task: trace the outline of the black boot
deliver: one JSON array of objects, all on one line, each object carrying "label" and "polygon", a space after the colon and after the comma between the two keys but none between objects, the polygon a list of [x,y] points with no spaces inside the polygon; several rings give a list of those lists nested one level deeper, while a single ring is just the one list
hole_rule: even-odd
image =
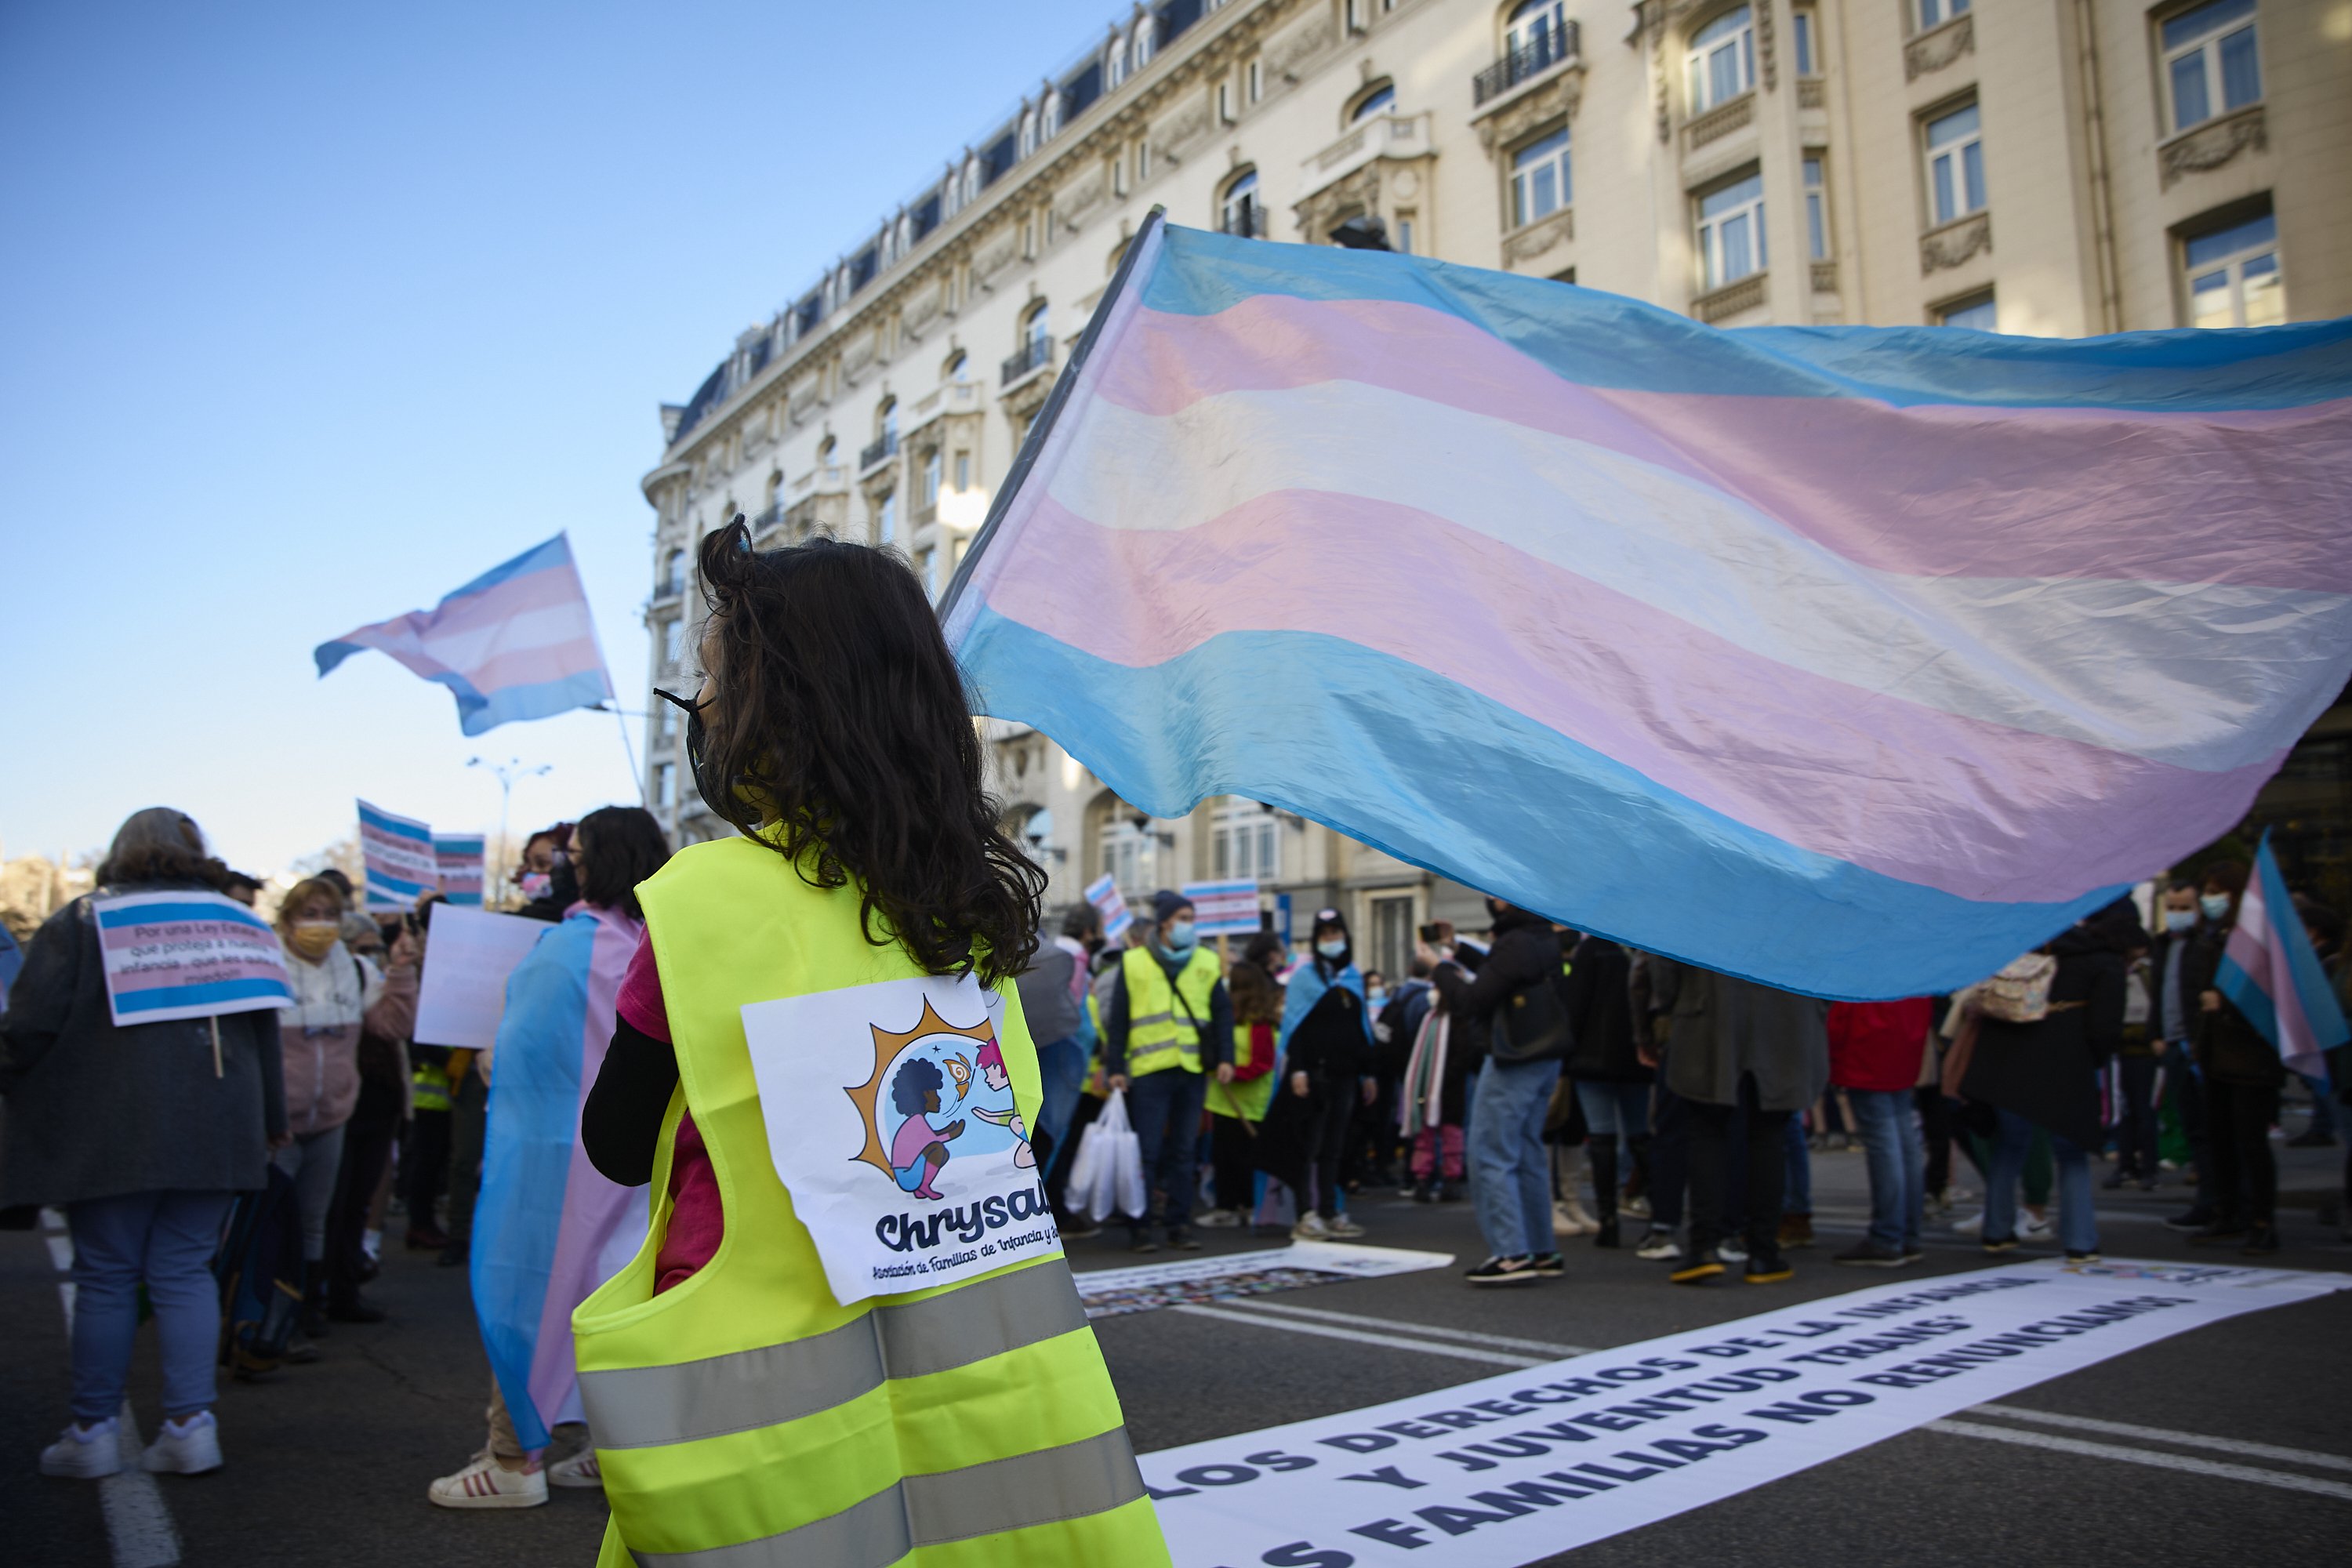
[{"label": "black boot", "polygon": [[1613,1136],[1592,1135],[1588,1143],[1588,1155],[1596,1197],[1596,1217],[1599,1225],[1593,1239],[1597,1247],[1615,1248],[1621,1246],[1618,1205],[1618,1139]]}]

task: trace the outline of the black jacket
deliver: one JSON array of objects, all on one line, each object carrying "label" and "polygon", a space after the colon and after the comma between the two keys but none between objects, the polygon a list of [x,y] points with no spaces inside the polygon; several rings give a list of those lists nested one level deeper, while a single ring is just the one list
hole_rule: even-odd
[{"label": "black jacket", "polygon": [[1485,1054],[1495,1016],[1512,995],[1538,983],[1549,983],[1561,965],[1561,945],[1548,919],[1511,907],[1496,921],[1493,946],[1483,955],[1466,946],[1457,948],[1454,963],[1439,966],[1431,979],[1453,1018],[1450,1051],[1461,1051],[1465,1062]]},{"label": "black jacket", "polygon": [[2147,945],[2147,937],[2129,900],[2118,900],[2053,939],[2044,949],[2058,960],[2050,992],[2051,1011],[2037,1023],[2013,1024],[1989,1017],[1980,1019],[1977,1044],[1962,1089],[1969,1099],[2012,1111],[2087,1149],[2096,1149],[2102,1138],[2097,1072],[2121,1044],[2129,954]]},{"label": "black jacket", "polygon": [[2216,978],[2231,928],[2207,922],[2195,932],[2184,963],[2182,988],[2197,1068],[2210,1079],[2230,1084],[2275,1089],[2283,1085],[2286,1069],[2278,1051],[2225,994],[2218,1012],[2203,1012],[2200,998],[2206,990],[2217,990]]},{"label": "black jacket", "polygon": [[1571,1078],[1585,1082],[1644,1084],[1652,1081],[1654,1073],[1638,1058],[1631,991],[1632,957],[1624,947],[1604,937],[1588,934],[1579,942],[1570,957],[1565,996],[1573,1042],[1566,1068]]}]

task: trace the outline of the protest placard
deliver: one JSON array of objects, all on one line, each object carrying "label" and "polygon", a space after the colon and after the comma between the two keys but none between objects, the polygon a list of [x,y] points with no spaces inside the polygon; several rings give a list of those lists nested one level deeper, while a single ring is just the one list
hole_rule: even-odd
[{"label": "protest placard", "polygon": [[434,910],[413,1037],[418,1043],[488,1050],[494,1044],[504,1005],[508,978],[541,936],[554,929],[551,923],[445,903]]},{"label": "protest placard", "polygon": [[1212,937],[1255,934],[1262,927],[1257,882],[1250,879],[1189,882],[1181,889],[1183,896],[1193,903],[1195,913],[1195,933],[1202,937]]},{"label": "protest placard", "polygon": [[2352,1275],[2126,1261],[2063,1266],[2054,1260],[1870,1289],[1521,1370],[1422,1396],[1141,1456],[1140,1466],[1177,1568],[1257,1563],[1430,1568],[1514,1568],[1698,1507],[2195,1327],[2352,1287]]},{"label": "protest placard", "polygon": [[219,894],[199,890],[116,895],[92,900],[100,937],[103,973],[113,1023],[119,1027],[131,1024],[184,1019],[278,1007],[293,1001],[282,948],[273,929],[247,907]]},{"label": "protest placard", "polygon": [[426,823],[392,814],[362,800],[357,802],[364,870],[365,905],[369,911],[398,912],[413,910],[422,895],[438,889],[439,877],[432,831]]},{"label": "protest placard", "polygon": [[1125,899],[1111,875],[1106,874],[1086,889],[1084,896],[1102,918],[1104,938],[1107,942],[1117,943],[1134,921]]},{"label": "protest placard", "polygon": [[433,839],[439,889],[448,903],[478,908],[483,902],[486,853],[484,835],[436,835]]}]

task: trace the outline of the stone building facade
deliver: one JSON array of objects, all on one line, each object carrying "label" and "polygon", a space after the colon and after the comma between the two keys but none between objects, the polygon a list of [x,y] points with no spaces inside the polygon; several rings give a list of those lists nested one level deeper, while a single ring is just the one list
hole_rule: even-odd
[{"label": "stone building facade", "polygon": [[[1129,239],[1154,204],[1177,223],[1294,243],[1325,243],[1350,219],[1378,218],[1392,247],[1631,294],[1717,324],[1943,324],[2049,336],[2352,315],[2352,5],[2322,0],[1155,0],[1121,16],[773,318],[748,328],[688,404],[663,408],[664,456],[642,485],[659,519],[647,621],[656,684],[691,669],[694,542],[740,510],[769,544],[829,532],[900,548],[937,595],[947,584]],[[1477,916],[1476,896],[1320,827],[1245,800],[1212,799],[1173,822],[1145,818],[1043,734],[992,723],[994,781],[1065,900],[1107,871],[1132,894],[1182,881],[1255,876],[1271,910],[1341,905],[1374,959],[1396,967],[1421,920]],[[719,830],[692,792],[673,714],[648,721],[649,799],[685,841]]]}]

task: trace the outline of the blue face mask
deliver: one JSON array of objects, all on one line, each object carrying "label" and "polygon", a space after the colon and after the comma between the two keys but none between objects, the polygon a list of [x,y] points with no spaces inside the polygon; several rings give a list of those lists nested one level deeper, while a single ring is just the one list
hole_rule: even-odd
[{"label": "blue face mask", "polygon": [[1195,922],[1185,920],[1171,921],[1168,929],[1166,942],[1168,952],[1179,953],[1191,951],[1196,944]]},{"label": "blue face mask", "polygon": [[1322,956],[1335,962],[1345,956],[1349,950],[1348,942],[1340,939],[1331,939],[1317,943],[1317,950]]},{"label": "blue face mask", "polygon": [[2182,933],[2194,929],[2198,920],[2198,914],[2195,910],[2168,910],[2164,912],[2164,922],[2168,931],[2176,933]]},{"label": "blue face mask", "polygon": [[2200,900],[2200,908],[2207,919],[2216,921],[2225,919],[2230,913],[2231,895],[2208,893],[2201,896]]}]

